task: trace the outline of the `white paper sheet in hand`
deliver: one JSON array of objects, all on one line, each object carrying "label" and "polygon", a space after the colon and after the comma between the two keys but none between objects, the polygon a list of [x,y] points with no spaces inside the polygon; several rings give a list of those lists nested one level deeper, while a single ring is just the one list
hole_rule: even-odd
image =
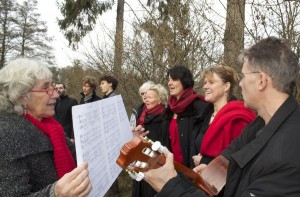
[{"label": "white paper sheet in hand", "polygon": [[78,165],[85,161],[89,164],[88,169],[92,187],[89,197],[96,197],[103,196],[107,191],[118,176],[122,169],[115,162],[119,155],[121,149],[124,144],[132,139],[132,135],[128,118],[121,95],[112,97],[87,104],[74,106],[72,109],[73,123],[76,149],[77,161]]}]

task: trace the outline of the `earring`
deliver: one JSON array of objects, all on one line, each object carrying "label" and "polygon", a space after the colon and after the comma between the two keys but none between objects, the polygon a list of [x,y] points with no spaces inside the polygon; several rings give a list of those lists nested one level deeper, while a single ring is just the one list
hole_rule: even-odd
[{"label": "earring", "polygon": [[23,107],[23,114],[26,115],[27,113],[27,105],[26,103]]}]

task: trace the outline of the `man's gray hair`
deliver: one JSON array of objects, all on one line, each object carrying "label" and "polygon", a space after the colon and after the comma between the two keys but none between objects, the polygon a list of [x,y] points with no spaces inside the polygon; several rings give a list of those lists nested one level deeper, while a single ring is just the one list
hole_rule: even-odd
[{"label": "man's gray hair", "polygon": [[293,52],[288,44],[282,39],[274,37],[269,37],[262,40],[255,44],[251,47],[249,49],[243,50],[238,59],[243,62],[245,58],[249,62],[249,66],[251,67],[252,71],[262,71],[268,74],[272,79],[273,85],[277,90],[291,95],[296,85],[297,78],[299,74],[299,57]]}]

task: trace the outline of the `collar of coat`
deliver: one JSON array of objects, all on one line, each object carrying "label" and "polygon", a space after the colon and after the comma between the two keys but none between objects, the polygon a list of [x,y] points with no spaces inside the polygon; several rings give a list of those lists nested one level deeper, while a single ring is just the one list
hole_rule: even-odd
[{"label": "collar of coat", "polygon": [[276,112],[269,122],[262,130],[259,136],[253,140],[245,146],[240,150],[233,154],[232,153],[232,158],[236,161],[238,165],[242,168],[253,158],[255,157],[277,131],[281,124],[284,123],[287,118],[298,108],[298,104],[296,100],[292,97],[289,97],[280,107]]}]

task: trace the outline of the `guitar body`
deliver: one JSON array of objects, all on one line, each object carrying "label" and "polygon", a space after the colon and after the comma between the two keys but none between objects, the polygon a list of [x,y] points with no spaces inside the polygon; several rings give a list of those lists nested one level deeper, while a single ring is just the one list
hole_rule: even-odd
[{"label": "guitar body", "polygon": [[[124,145],[120,151],[120,155],[116,162],[120,167],[126,170],[130,173],[146,172],[150,169],[155,169],[161,167],[165,162],[165,156],[161,153],[152,150],[152,146],[153,142],[145,137],[135,136],[132,140]],[[199,174],[188,168],[174,161],[174,166],[177,171],[181,171],[188,178],[192,180],[196,187],[207,193],[208,195],[213,196],[217,196],[224,186],[226,182],[227,171],[228,165],[228,160],[222,156],[218,156]]]}]

